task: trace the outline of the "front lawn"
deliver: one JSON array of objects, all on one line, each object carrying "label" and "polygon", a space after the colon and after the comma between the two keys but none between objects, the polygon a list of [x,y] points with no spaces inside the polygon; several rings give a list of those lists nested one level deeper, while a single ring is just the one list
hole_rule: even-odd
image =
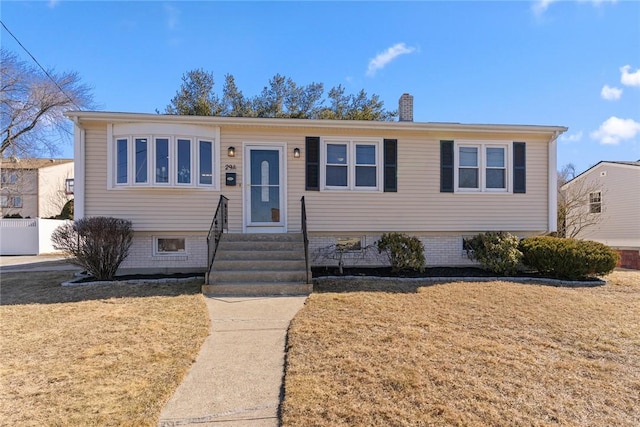
[{"label": "front lawn", "polygon": [[620,271],[608,276],[609,284],[600,287],[570,288],[500,282],[476,283],[448,283],[418,288],[417,292],[385,292],[381,282],[379,291],[313,294],[292,323],[289,334],[284,403],[282,409],[283,425],[346,426],[467,425],[601,425],[640,426],[640,272]]},{"label": "front lawn", "polygon": [[1,278],[0,301],[0,425],[111,425],[156,426],[163,406],[175,390],[194,360],[208,332],[209,320],[204,300],[199,292],[201,282],[148,285],[89,285],[63,288],[58,284],[73,277],[67,272],[47,273],[3,273]]}]

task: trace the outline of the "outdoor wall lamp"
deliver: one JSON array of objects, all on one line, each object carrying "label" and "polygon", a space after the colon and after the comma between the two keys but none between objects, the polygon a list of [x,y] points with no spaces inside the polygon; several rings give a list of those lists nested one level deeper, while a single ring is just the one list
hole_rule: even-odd
[{"label": "outdoor wall lamp", "polygon": [[298,148],[294,148],[293,152],[294,158],[300,158],[300,149]]},{"label": "outdoor wall lamp", "polygon": [[235,157],[235,147],[231,146],[228,149],[228,157]]}]

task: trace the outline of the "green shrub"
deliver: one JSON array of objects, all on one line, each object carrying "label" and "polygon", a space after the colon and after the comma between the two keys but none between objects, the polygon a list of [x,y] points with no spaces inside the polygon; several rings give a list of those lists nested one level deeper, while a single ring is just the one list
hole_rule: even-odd
[{"label": "green shrub", "polygon": [[415,237],[400,233],[385,233],[376,243],[379,253],[383,252],[387,255],[393,271],[411,270],[424,271],[425,265],[424,247],[421,241]]},{"label": "green shrub", "polygon": [[73,220],[74,212],[74,199],[72,199],[65,203],[63,207],[61,212],[57,219]]},{"label": "green shrub", "polygon": [[484,268],[500,275],[511,275],[515,273],[522,257],[522,254],[518,248],[518,237],[506,232],[485,232],[477,235],[465,242],[470,249],[467,253],[470,259],[478,261]]},{"label": "green shrub", "polygon": [[523,263],[543,274],[547,274],[557,278],[574,280],[588,277],[605,275],[614,270],[618,260],[618,253],[602,243],[590,241],[544,236],[524,238],[520,243],[519,247],[523,254]]}]

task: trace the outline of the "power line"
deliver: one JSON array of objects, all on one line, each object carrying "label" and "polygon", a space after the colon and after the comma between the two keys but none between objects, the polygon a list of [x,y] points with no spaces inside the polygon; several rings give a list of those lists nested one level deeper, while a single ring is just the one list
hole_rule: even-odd
[{"label": "power line", "polygon": [[18,39],[8,28],[2,20],[0,20],[0,23],[5,30],[9,33],[22,49],[28,54],[44,73],[55,85],[59,89],[62,94],[66,96],[69,101],[79,110],[83,109],[62,89],[58,83],[49,73],[38,61],[31,53]]}]

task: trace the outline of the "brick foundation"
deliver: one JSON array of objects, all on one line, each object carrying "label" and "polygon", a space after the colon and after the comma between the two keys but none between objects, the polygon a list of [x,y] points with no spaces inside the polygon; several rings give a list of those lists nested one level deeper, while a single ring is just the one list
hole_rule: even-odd
[{"label": "brick foundation", "polygon": [[640,270],[640,250],[616,250],[620,256],[617,267]]}]

